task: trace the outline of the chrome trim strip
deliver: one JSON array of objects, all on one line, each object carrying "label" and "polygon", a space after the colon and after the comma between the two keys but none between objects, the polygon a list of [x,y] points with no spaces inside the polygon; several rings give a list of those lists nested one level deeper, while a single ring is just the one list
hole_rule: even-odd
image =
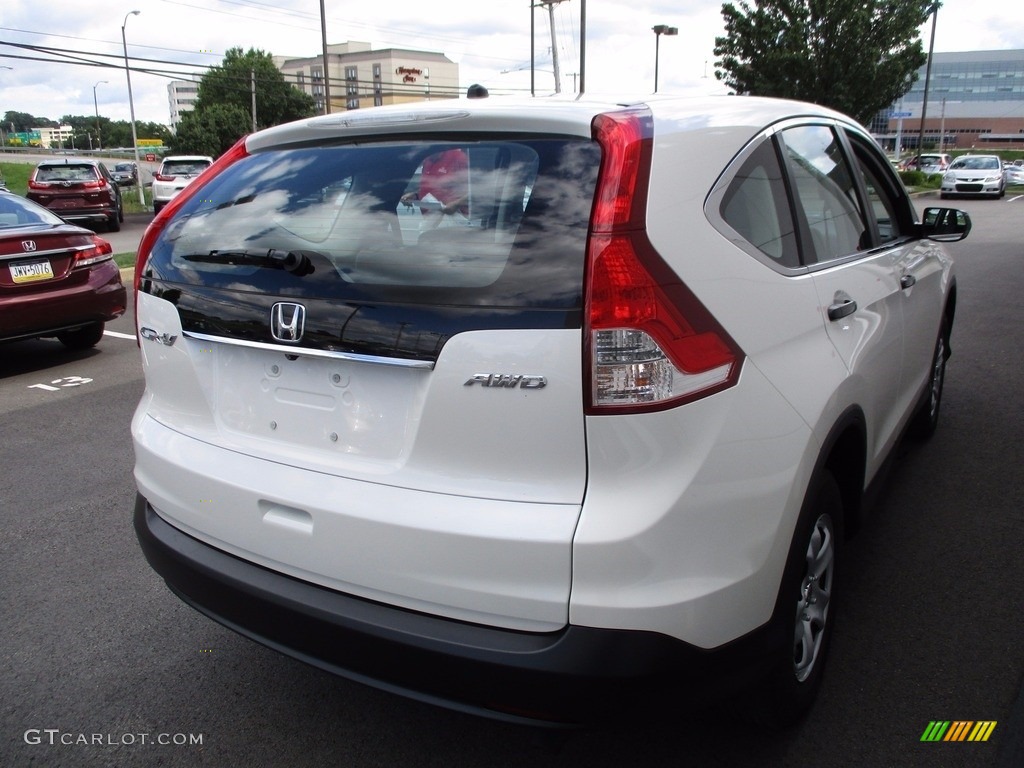
[{"label": "chrome trim strip", "polygon": [[194,340],[238,346],[291,355],[328,359],[425,370],[433,370],[435,363],[430,361],[413,360],[366,355],[346,352],[312,349],[221,337],[188,331],[183,331],[183,336]]},{"label": "chrome trim strip", "polygon": [[[55,255],[73,254],[96,247],[93,245],[79,245],[77,246],[67,246],[41,251],[25,251],[18,253],[6,254],[0,255],[0,261],[24,260],[28,260]],[[107,257],[112,258],[112,253]]]}]

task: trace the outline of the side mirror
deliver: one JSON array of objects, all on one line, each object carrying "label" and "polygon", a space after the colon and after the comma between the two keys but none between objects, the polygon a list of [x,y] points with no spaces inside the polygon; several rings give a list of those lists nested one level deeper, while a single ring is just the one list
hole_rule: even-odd
[{"label": "side mirror", "polygon": [[921,237],[940,242],[957,242],[965,239],[971,230],[972,224],[970,217],[966,212],[957,209],[936,207],[929,207],[924,210],[920,231]]}]

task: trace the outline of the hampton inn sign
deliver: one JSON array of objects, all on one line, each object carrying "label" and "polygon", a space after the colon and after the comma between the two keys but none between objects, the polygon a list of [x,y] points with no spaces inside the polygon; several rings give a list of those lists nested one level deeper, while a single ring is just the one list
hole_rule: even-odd
[{"label": "hampton inn sign", "polygon": [[398,75],[402,76],[402,83],[413,83],[417,82],[417,78],[425,75],[429,76],[423,69],[408,67],[397,67],[395,71]]}]

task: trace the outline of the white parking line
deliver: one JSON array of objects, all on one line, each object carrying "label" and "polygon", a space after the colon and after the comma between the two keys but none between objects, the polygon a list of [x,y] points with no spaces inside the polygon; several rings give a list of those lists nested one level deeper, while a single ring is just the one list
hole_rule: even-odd
[{"label": "white parking line", "polygon": [[133,334],[127,334],[108,330],[104,330],[104,335],[125,339],[135,340],[136,336]]}]

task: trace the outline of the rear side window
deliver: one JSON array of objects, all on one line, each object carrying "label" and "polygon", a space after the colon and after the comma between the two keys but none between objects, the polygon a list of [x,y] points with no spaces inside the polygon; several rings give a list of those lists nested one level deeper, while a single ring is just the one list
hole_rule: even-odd
[{"label": "rear side window", "polygon": [[587,140],[551,139],[530,141],[399,142],[276,150],[254,154],[232,165],[189,200],[156,243],[148,264],[152,276],[179,283],[308,297],[356,300],[416,300],[431,304],[580,307],[586,234],[600,159],[599,147]]},{"label": "rear side window", "polygon": [[799,253],[787,193],[777,155],[771,141],[763,141],[745,161],[725,192],[720,208],[720,216],[749,243],[770,259],[771,263],[790,268],[800,267]]}]

